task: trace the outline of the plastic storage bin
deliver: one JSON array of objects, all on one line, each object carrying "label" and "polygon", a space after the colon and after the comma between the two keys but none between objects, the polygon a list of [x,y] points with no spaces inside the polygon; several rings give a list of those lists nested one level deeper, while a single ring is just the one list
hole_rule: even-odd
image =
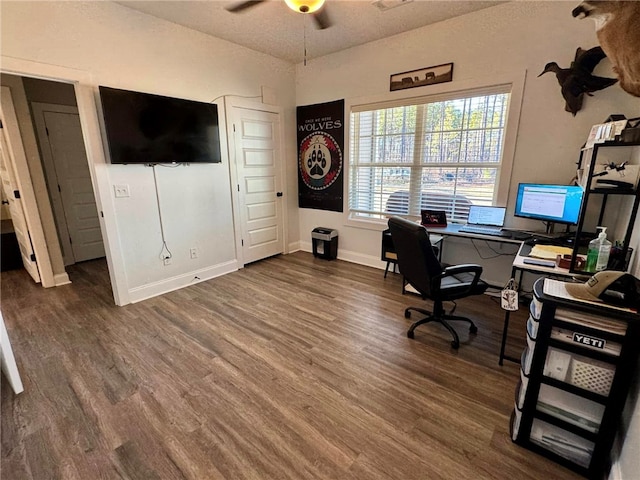
[{"label": "plastic storage bin", "polygon": [[512,440],[516,440],[519,432],[521,419],[522,415],[522,411],[520,410],[516,406],[513,411],[511,416],[510,423],[510,433]]},{"label": "plastic storage bin", "polygon": [[540,323],[536,320],[530,315],[527,321],[527,325],[526,326],[528,336],[532,339],[536,341],[539,324]]},{"label": "plastic storage bin", "polygon": [[571,461],[586,468],[589,465],[594,448],[594,443],[579,436],[538,419],[534,419],[532,424],[530,436],[530,441]]},{"label": "plastic storage bin", "polygon": [[626,334],[627,326],[625,322],[613,319],[608,319],[598,315],[593,315],[586,312],[570,310],[563,308],[557,308],[555,315],[556,319],[561,320],[578,325],[586,326],[611,333],[623,336]]},{"label": "plastic storage bin", "polygon": [[521,371],[524,375],[528,377],[530,374],[532,357],[532,353],[530,352],[528,347],[525,347],[521,356]]},{"label": "plastic storage bin", "polygon": [[546,413],[554,417],[593,433],[597,433],[601,423],[604,412],[604,405],[595,402],[571,393],[559,389],[543,383],[540,387],[536,409],[541,412]]},{"label": "plastic storage bin", "polygon": [[520,374],[521,378],[516,390],[516,405],[518,409],[522,410],[524,403],[528,386],[529,379],[523,374],[525,373],[521,371]]},{"label": "plastic storage bin", "polygon": [[[570,344],[577,345],[594,351],[598,351],[619,357],[622,346],[620,343],[604,339],[596,335],[590,335],[582,334],[573,330],[557,327],[553,327],[551,331],[551,338]],[[580,340],[580,339],[587,338],[592,343],[590,344]]]},{"label": "plastic storage bin", "polygon": [[596,362],[591,359],[582,360],[575,358],[572,361],[569,383],[589,391],[605,396],[607,396],[611,387],[615,373],[614,368],[607,364]]},{"label": "plastic storage bin", "polygon": [[549,347],[543,373],[544,375],[555,379],[604,396],[608,395],[612,384],[615,372],[615,368],[613,365],[590,358]]},{"label": "plastic storage bin", "polygon": [[534,298],[530,303],[529,308],[531,317],[536,321],[540,319],[540,315],[542,308],[542,302],[536,298],[534,296]]}]

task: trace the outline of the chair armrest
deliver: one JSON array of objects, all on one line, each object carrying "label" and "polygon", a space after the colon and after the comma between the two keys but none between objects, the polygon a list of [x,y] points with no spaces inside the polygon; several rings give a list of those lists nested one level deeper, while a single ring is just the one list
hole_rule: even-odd
[{"label": "chair armrest", "polygon": [[475,273],[479,277],[483,270],[483,266],[476,264],[462,264],[458,265],[449,266],[445,268],[442,274],[444,276],[450,276],[459,273]]},{"label": "chair armrest", "polygon": [[474,275],[472,280],[469,285],[467,292],[473,291],[478,283],[483,270],[482,266],[477,264],[460,264],[446,267],[441,274],[433,278],[432,287],[439,291],[442,278],[453,276],[462,273],[469,273]]}]

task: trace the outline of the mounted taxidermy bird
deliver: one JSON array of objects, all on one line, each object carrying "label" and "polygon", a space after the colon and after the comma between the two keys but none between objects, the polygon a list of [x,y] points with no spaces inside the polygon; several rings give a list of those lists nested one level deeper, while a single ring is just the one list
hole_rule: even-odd
[{"label": "mounted taxidermy bird", "polygon": [[571,12],[574,17],[591,18],[596,22],[596,31],[599,42],[604,51],[612,63],[614,71],[619,78],[622,89],[634,96],[640,97],[640,1],[584,1]]},{"label": "mounted taxidermy bird", "polygon": [[543,71],[538,77],[546,73],[551,72],[555,73],[558,82],[561,88],[562,95],[565,100],[565,110],[575,115],[582,107],[584,95],[592,96],[592,92],[598,91],[615,84],[618,80],[610,78],[596,76],[592,74],[594,68],[602,59],[606,57],[601,47],[594,47],[588,50],[584,50],[579,47],[576,51],[575,58],[569,68],[560,68],[556,62],[547,63]]}]

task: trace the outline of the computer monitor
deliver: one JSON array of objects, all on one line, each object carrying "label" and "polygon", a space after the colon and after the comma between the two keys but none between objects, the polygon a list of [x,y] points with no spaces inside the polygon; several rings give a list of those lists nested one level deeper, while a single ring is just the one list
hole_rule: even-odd
[{"label": "computer monitor", "polygon": [[519,183],[516,201],[515,216],[541,220],[547,222],[567,224],[578,224],[584,190],[579,186],[555,185]]}]

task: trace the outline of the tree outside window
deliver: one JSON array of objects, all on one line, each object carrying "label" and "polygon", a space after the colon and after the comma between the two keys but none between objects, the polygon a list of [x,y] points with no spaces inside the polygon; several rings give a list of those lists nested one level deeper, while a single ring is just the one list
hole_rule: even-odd
[{"label": "tree outside window", "polygon": [[350,210],[352,217],[379,219],[395,214],[419,216],[422,209],[446,210],[449,221],[465,221],[470,204],[491,205],[495,198],[502,159],[506,120],[509,98],[508,87],[502,86],[494,92],[475,95],[471,92],[458,94],[456,98],[434,101],[425,100],[418,104],[391,106],[383,108],[362,109],[351,114]]}]

